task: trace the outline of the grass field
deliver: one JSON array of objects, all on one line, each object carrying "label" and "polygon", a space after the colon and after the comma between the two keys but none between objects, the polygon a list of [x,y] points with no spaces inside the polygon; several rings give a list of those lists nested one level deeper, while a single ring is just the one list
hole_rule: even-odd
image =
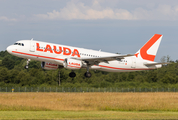
[{"label": "grass field", "polygon": [[0,119],[71,119],[88,119],[86,120],[90,119],[94,120],[99,119],[177,119],[178,117],[178,113],[176,112],[128,112],[110,111],[0,111]]},{"label": "grass field", "polygon": [[103,118],[114,119],[118,118],[125,119],[133,118],[138,119],[142,119],[146,118],[153,119],[153,118],[157,119],[166,118],[173,119],[178,118],[178,93],[166,93],[161,93],[0,93],[0,119],[4,119],[12,117],[13,118],[33,119],[34,115],[36,116],[35,118],[43,119],[52,118],[68,118],[99,119]]}]

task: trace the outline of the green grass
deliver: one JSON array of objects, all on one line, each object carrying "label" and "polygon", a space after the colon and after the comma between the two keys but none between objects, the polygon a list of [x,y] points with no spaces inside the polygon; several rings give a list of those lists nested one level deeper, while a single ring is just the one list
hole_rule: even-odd
[{"label": "green grass", "polygon": [[158,112],[126,112],[108,111],[0,111],[0,119],[177,119],[178,117],[178,112]]}]

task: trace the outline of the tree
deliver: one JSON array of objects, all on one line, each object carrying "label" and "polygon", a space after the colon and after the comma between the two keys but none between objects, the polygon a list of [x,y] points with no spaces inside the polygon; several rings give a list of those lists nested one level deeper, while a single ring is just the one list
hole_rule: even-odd
[{"label": "tree", "polygon": [[153,82],[157,82],[158,80],[157,75],[157,71],[153,70],[149,71],[147,74],[146,81],[150,83]]},{"label": "tree", "polygon": [[9,77],[8,73],[8,69],[7,68],[4,68],[0,69],[0,81],[2,81],[6,83],[9,83],[9,80],[8,77],[9,79],[8,75]]},{"label": "tree", "polygon": [[41,62],[37,61],[30,61],[29,64],[29,68],[33,68],[37,69],[41,68],[40,64],[41,66]]},{"label": "tree", "polygon": [[14,68],[15,65],[15,61],[9,58],[10,57],[5,57],[2,61],[2,65],[9,69],[9,70]]}]

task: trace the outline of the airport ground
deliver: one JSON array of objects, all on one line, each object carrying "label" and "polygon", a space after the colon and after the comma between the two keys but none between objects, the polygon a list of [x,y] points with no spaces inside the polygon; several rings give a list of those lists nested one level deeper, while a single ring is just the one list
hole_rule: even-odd
[{"label": "airport ground", "polygon": [[0,119],[178,119],[178,93],[172,92],[139,93],[107,93],[109,92],[102,93],[98,92],[94,93],[45,93],[36,92],[32,93],[0,93]]}]

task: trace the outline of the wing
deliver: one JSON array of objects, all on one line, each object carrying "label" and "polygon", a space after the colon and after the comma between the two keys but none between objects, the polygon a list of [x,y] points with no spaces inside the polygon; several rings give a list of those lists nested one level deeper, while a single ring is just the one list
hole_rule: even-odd
[{"label": "wing", "polygon": [[121,55],[111,56],[100,57],[96,57],[92,58],[94,57],[90,58],[72,58],[75,59],[79,60],[84,61],[88,64],[93,65],[95,65],[101,62],[105,62],[108,63],[108,61],[119,60],[124,59],[126,57],[134,56],[134,54],[129,54],[125,55]]}]

